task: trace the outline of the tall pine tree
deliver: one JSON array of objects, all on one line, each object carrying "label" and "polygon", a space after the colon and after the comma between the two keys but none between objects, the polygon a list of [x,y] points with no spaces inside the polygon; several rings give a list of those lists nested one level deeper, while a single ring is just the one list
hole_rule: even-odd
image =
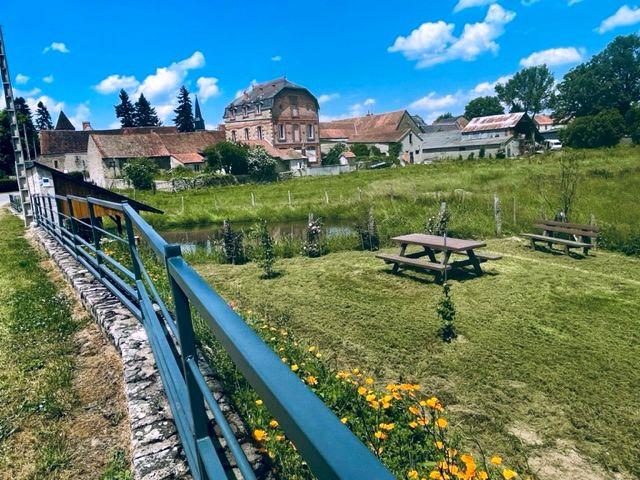
[{"label": "tall pine tree", "polygon": [[116,116],[120,121],[122,127],[132,127],[136,126],[135,119],[135,109],[128,96],[124,89],[121,89],[120,94],[119,92],[120,103],[114,106],[115,110]]},{"label": "tall pine tree", "polygon": [[159,120],[155,109],[144,96],[142,93],[141,93],[135,105],[135,125],[139,127],[154,126],[160,126],[161,122]]},{"label": "tall pine tree", "polygon": [[179,132],[191,132],[195,131],[194,122],[194,118],[191,101],[189,97],[189,92],[185,86],[183,85],[180,90],[178,96],[178,105],[174,112],[176,115],[173,120]]},{"label": "tall pine tree", "polygon": [[40,100],[37,105],[36,118],[35,123],[35,127],[39,130],[49,130],[53,129],[53,125],[50,114],[47,108]]}]

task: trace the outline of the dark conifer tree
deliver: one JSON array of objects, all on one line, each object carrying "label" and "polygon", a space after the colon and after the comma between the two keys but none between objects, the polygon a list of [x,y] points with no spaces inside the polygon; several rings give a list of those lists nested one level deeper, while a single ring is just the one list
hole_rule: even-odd
[{"label": "dark conifer tree", "polygon": [[142,93],[141,93],[135,105],[135,125],[139,127],[154,126],[160,126],[161,122],[159,120],[155,108],[151,106],[150,102],[146,99]]},{"label": "dark conifer tree", "polygon": [[35,123],[35,127],[39,130],[49,130],[53,129],[53,125],[51,117],[49,112],[47,108],[40,100],[37,105],[36,118]]},{"label": "dark conifer tree", "polygon": [[[20,136],[22,140],[22,147],[26,157],[27,150],[34,158],[38,153],[37,149],[34,153],[34,148],[38,149],[39,140],[37,131],[34,125],[30,108],[23,97],[17,97],[14,102],[19,128]],[[26,138],[24,137],[26,131]]]},{"label": "dark conifer tree", "polygon": [[116,116],[120,121],[122,127],[131,127],[136,126],[135,121],[135,109],[128,96],[124,89],[121,89],[120,94],[119,92],[120,103],[114,106],[115,110]]},{"label": "dark conifer tree", "polygon": [[173,120],[179,132],[191,132],[195,131],[194,122],[194,118],[191,101],[189,96],[189,92],[185,86],[182,86],[178,95],[178,105],[174,112],[176,115]]}]

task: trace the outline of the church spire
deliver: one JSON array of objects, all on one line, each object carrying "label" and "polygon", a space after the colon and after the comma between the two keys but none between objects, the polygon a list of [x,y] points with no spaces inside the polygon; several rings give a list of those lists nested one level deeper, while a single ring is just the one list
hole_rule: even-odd
[{"label": "church spire", "polygon": [[194,123],[194,127],[196,131],[201,130],[205,130],[205,125],[204,120],[202,116],[198,100],[196,95],[195,100],[195,108]]}]

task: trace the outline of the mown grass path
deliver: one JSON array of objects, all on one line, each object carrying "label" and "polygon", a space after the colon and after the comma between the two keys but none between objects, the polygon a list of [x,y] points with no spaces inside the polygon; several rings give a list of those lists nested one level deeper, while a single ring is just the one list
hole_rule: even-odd
[{"label": "mown grass path", "polygon": [[0,208],[0,480],[18,479],[33,480],[82,478],[87,479],[126,480],[131,478],[127,458],[129,429],[123,402],[122,378],[117,355],[77,303],[64,290],[64,280],[27,241],[21,220]]},{"label": "mown grass path", "polygon": [[[437,335],[439,324],[434,310],[442,291],[428,276],[417,273],[395,275],[370,252],[339,252],[315,260],[301,257],[279,261],[282,276],[263,281],[255,264],[239,266],[204,264],[196,266],[227,299],[239,301],[243,306],[283,315],[292,332],[333,355],[339,367],[359,367],[375,374],[380,382],[402,379],[418,381],[450,404],[462,433],[478,439],[488,451],[498,452],[523,465],[528,457],[533,469],[542,471],[553,463],[575,463],[564,476],[561,464],[545,478],[574,478],[579,472],[624,472],[640,476],[640,403],[638,359],[640,355],[640,259],[598,250],[585,260],[530,250],[527,243],[517,239],[490,240],[488,249],[503,254],[503,260],[486,265],[487,274],[480,278],[460,278],[450,281],[457,312],[456,325],[461,338],[451,344],[442,344]],[[609,474],[599,476],[579,478],[608,478]]]}]

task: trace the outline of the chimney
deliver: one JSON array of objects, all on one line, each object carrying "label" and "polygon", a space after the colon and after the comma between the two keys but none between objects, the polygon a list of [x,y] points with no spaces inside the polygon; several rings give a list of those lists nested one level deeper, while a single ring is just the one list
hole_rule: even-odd
[{"label": "chimney", "polygon": [[93,130],[89,121],[85,121],[83,122],[82,123],[82,127],[83,131],[92,130]]}]

